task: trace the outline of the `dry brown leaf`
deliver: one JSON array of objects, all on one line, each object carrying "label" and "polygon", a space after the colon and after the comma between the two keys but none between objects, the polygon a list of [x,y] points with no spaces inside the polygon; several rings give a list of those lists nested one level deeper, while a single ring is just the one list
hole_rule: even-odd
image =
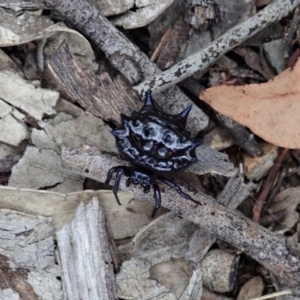
[{"label": "dry brown leaf", "polygon": [[231,118],[249,128],[256,134],[265,140],[276,145],[287,148],[300,148],[300,61],[293,68],[286,70],[266,83],[258,84],[251,84],[244,86],[220,86],[209,88],[199,95],[201,99],[210,105],[219,112]]}]

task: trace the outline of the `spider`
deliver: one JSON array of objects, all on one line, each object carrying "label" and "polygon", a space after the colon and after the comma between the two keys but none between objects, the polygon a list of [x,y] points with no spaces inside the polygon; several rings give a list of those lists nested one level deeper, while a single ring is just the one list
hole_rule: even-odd
[{"label": "spider", "polygon": [[113,188],[113,192],[119,205],[121,205],[117,194],[119,189],[120,182],[123,175],[127,176],[126,186],[135,185],[142,185],[144,193],[148,193],[152,185],[154,192],[155,206],[152,213],[153,219],[161,206],[161,195],[159,186],[156,180],[160,180],[175,190],[180,195],[188,200],[195,201],[188,194],[184,193],[178,185],[169,179],[186,169],[192,164],[198,162],[195,152],[196,147],[203,143],[195,141],[190,138],[190,133],[185,128],[187,118],[191,109],[191,104],[178,115],[172,115],[164,113],[156,104],[152,98],[150,88],[146,93],[145,102],[143,108],[138,112],[134,111],[130,118],[121,113],[122,124],[119,128],[112,130],[112,134],[115,136],[118,149],[121,156],[126,160],[131,162],[132,166],[117,166],[110,169],[107,175],[106,185],[110,182],[114,173],[116,173],[115,182]]}]

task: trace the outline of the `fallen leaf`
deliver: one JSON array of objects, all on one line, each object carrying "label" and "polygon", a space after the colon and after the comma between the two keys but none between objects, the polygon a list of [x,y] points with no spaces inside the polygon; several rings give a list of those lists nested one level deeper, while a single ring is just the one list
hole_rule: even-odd
[{"label": "fallen leaf", "polygon": [[282,147],[289,148],[300,148],[300,61],[294,67],[286,70],[266,83],[258,84],[251,84],[243,86],[218,86],[207,89],[201,93],[199,98],[207,103],[219,112],[233,119],[243,125],[249,128],[257,135],[269,142]]}]

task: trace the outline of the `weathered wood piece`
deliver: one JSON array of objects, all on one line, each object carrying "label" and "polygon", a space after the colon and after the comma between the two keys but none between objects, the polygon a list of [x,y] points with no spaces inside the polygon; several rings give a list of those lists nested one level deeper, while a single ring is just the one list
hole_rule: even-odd
[{"label": "weathered wood piece", "polygon": [[61,270],[56,263],[54,237],[54,228],[51,218],[47,218],[28,214],[8,209],[0,209],[0,238],[1,242],[0,253],[0,300],[23,299],[31,299],[58,300],[63,298],[63,292],[61,280]]},{"label": "weathered wood piece", "polygon": [[113,82],[107,73],[103,73],[100,75],[96,75],[92,70],[88,69],[83,70],[76,62],[68,48],[68,45],[64,42],[57,50],[55,53],[48,58],[46,63],[55,79],[59,88],[63,90],[70,101],[77,102],[90,113],[105,120],[121,121],[120,116],[120,111],[126,115],[130,115],[134,109],[137,109],[143,104],[129,86],[126,86],[120,77],[115,77]]},{"label": "weathered wood piece", "polygon": [[261,153],[261,150],[259,145],[255,139],[254,134],[245,127],[232,119],[220,113],[216,112],[216,116],[217,118],[220,122],[230,133],[234,139],[235,143],[241,147],[246,151],[248,152],[248,154],[254,157]]},{"label": "weathered wood piece", "polygon": [[115,288],[115,277],[113,271],[112,260],[108,245],[104,214],[103,210],[99,205],[97,197],[93,197],[92,201],[86,206],[82,203],[78,206],[74,219],[71,224],[65,225],[62,229],[57,232],[58,248],[64,275],[65,291],[68,299],[77,300],[84,299],[89,300],[108,300],[117,299]]},{"label": "weathered wood piece", "polygon": [[[277,280],[280,287],[290,288],[295,296],[300,296],[300,262],[299,258],[290,253],[286,245],[285,239],[254,223],[237,211],[231,209],[218,203],[211,197],[198,192],[193,197],[199,204],[187,200],[183,198],[176,192],[167,187],[161,192],[162,198],[162,205],[181,216],[201,226],[204,231],[213,236],[228,243],[241,250],[261,264],[271,272]],[[103,181],[110,167],[120,164],[120,160],[102,155],[99,153],[93,157],[85,152],[63,149],[62,154],[63,165],[74,172],[83,175]],[[133,191],[135,197],[153,202],[152,195],[144,194],[141,188],[132,186],[129,190]],[[121,189],[127,189],[124,181],[121,181]]]}]

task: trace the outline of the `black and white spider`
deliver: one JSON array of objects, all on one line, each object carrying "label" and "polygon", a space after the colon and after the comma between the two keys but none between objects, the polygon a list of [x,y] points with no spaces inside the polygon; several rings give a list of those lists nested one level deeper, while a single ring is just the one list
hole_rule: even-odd
[{"label": "black and white spider", "polygon": [[184,193],[178,185],[173,182],[170,178],[186,169],[192,164],[198,161],[194,150],[203,142],[196,142],[190,138],[190,134],[185,128],[187,118],[191,109],[190,105],[178,115],[170,115],[162,112],[153,100],[151,94],[151,90],[147,90],[144,106],[139,112],[134,112],[130,118],[121,113],[122,125],[111,132],[115,136],[117,146],[121,156],[126,160],[131,162],[132,166],[117,166],[110,169],[107,177],[106,184],[109,184],[114,172],[116,175],[113,192],[119,205],[120,203],[117,193],[118,193],[120,181],[123,175],[127,176],[126,185],[141,185],[144,189],[144,193],[148,193],[152,185],[154,192],[155,206],[152,215],[153,218],[161,205],[161,195],[157,180],[162,181],[178,192],[184,198],[194,201],[188,194]]}]

